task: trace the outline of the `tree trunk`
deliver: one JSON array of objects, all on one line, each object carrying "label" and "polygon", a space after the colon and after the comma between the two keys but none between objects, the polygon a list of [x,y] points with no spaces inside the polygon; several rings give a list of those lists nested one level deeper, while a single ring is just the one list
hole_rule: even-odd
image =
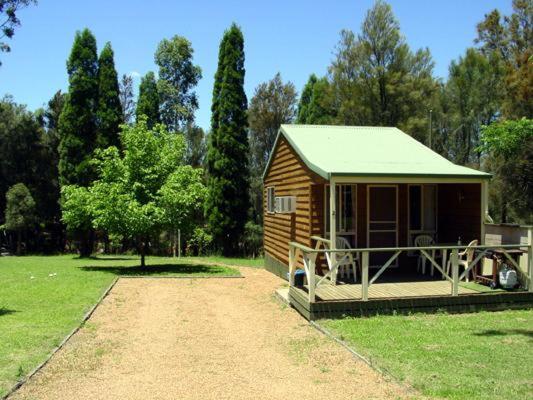
[{"label": "tree trunk", "polygon": [[81,259],[82,258],[87,258],[91,256],[94,244],[94,232],[91,228],[89,231],[86,231],[82,233],[81,234],[80,249],[79,250]]},{"label": "tree trunk", "polygon": [[17,239],[16,250],[16,254],[19,255],[21,254],[21,244],[22,240],[21,238],[22,234],[21,230],[18,230],[17,233]]},{"label": "tree trunk", "polygon": [[144,240],[142,240],[140,244],[141,265],[141,268],[145,268],[146,266],[145,262],[146,244]]}]

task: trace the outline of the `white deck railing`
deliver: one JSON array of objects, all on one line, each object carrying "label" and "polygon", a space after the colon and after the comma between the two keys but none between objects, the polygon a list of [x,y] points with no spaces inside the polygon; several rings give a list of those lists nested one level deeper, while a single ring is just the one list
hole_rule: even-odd
[{"label": "white deck railing", "polygon": [[[361,300],[368,301],[369,288],[403,251],[414,251],[421,252],[426,258],[451,284],[451,296],[458,296],[459,283],[484,256],[491,250],[500,250],[516,270],[522,285],[530,292],[533,292],[533,247],[532,243],[526,244],[484,245],[469,246],[470,249],[478,250],[475,257],[464,272],[459,276],[459,250],[463,250],[468,246],[441,246],[376,248],[348,249],[332,249],[330,240],[315,236],[311,238],[317,242],[314,249],[296,242],[289,242],[289,285],[294,287],[294,278],[298,260],[301,254],[307,280],[309,300],[310,304],[316,301],[316,288],[320,285],[326,283],[329,276],[331,283],[335,283],[338,266],[349,253],[360,256],[362,274],[361,279],[362,293]],[[369,277],[369,255],[373,252],[389,252],[393,255],[378,270],[370,280]],[[511,249],[520,249],[527,253],[528,264],[526,274],[520,267],[512,256],[507,251]],[[324,254],[329,271],[323,276],[316,276],[316,261],[319,254]],[[442,265],[435,261],[435,252],[439,250],[442,254]],[[450,251],[451,277],[446,271],[447,257]]]}]

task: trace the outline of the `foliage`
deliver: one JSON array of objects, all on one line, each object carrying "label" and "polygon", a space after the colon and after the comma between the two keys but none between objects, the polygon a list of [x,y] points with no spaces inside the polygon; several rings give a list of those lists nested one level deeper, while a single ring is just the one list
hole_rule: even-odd
[{"label": "foliage", "polygon": [[98,152],[99,156],[94,162],[97,166],[99,178],[87,190],[79,187],[68,187],[63,190],[64,202],[64,219],[67,224],[71,221],[76,228],[88,218],[94,227],[110,233],[137,240],[142,257],[140,262],[143,266],[146,247],[151,237],[156,237],[164,228],[190,230],[193,217],[201,208],[206,190],[201,182],[201,172],[190,167],[181,165],[185,146],[182,136],[169,133],[163,125],[157,125],[152,129],[148,129],[146,119],[142,117],[134,126],[123,125],[121,137],[122,155],[115,146]]},{"label": "foliage", "polygon": [[123,74],[119,83],[119,97],[122,111],[123,119],[123,123],[131,123],[135,114],[136,105],[134,97],[133,82],[133,77],[127,74]]},{"label": "foliage", "polygon": [[190,165],[194,167],[203,167],[205,160],[207,149],[206,139],[206,135],[204,131],[201,127],[194,125],[188,125],[185,131],[186,150],[185,159],[186,164]]},{"label": "foliage", "polygon": [[501,82],[503,72],[500,67],[498,56],[492,55],[493,59],[489,59],[476,50],[471,48],[466,51],[466,55],[451,63],[449,70],[449,78],[445,88],[449,103],[448,114],[455,129],[448,133],[449,146],[447,155],[458,164],[464,164],[476,162],[479,167],[481,154],[477,149],[480,143],[480,132],[481,126],[491,124],[498,116],[502,99],[500,95],[502,87]]},{"label": "foliage", "polygon": [[297,124],[306,124],[308,117],[308,109],[313,93],[313,88],[315,84],[318,79],[315,74],[311,74],[302,91],[298,105],[297,116]]},{"label": "foliage", "polygon": [[36,223],[36,204],[28,188],[23,183],[19,183],[14,185],[7,191],[6,196],[5,222],[4,227],[5,229],[15,231],[22,231],[30,228]]},{"label": "foliage", "polygon": [[254,258],[258,256],[262,253],[263,243],[263,229],[262,225],[256,224],[252,221],[248,221],[245,226],[245,230],[244,232],[243,239],[244,253]]},{"label": "foliage", "polygon": [[109,146],[118,146],[119,142],[118,134],[120,124],[124,122],[124,117],[120,100],[120,93],[118,80],[114,62],[114,54],[110,43],[108,42],[104,47],[98,60],[98,102],[96,111],[97,123],[96,142],[95,144],[97,148],[105,148]]},{"label": "foliage", "polygon": [[182,131],[186,125],[192,122],[194,118],[194,113],[198,106],[198,102],[196,94],[193,89],[201,78],[201,70],[199,66],[193,64],[193,51],[191,43],[185,38],[180,36],[175,36],[170,39],[163,39],[159,44],[155,54],[155,62],[159,68],[159,80],[157,84],[160,97],[160,109],[162,122],[172,131]]},{"label": "foliage", "polygon": [[262,221],[262,197],[263,191],[262,176],[276,137],[281,124],[291,123],[296,115],[296,89],[291,82],[284,83],[279,72],[274,78],[267,82],[261,84],[257,87],[251,100],[248,113],[249,129],[250,153],[249,165],[251,182],[250,181],[251,191],[250,195],[252,202],[253,216],[256,221]]},{"label": "foliage", "polygon": [[153,128],[158,123],[160,123],[160,101],[154,72],[149,71],[144,77],[142,77],[139,89],[139,95],[136,110],[136,119],[138,122],[143,114],[147,119],[147,125],[149,129]]},{"label": "foliage", "polygon": [[15,27],[20,26],[20,21],[16,14],[21,9],[31,4],[36,4],[37,0],[0,0],[0,52],[10,52],[11,49],[8,43],[4,42],[3,39],[6,38],[11,39],[14,35]]},{"label": "foliage", "polygon": [[215,78],[213,94],[211,132],[209,138],[207,159],[208,173],[208,186],[209,190],[205,210],[208,223],[214,237],[215,245],[225,255],[235,254],[238,249],[238,242],[244,230],[249,203],[248,155],[249,149],[247,134],[247,101],[244,89],[244,41],[241,29],[234,24],[225,32],[220,45],[218,66]]},{"label": "foliage", "polygon": [[527,223],[533,223],[533,120],[525,118],[517,121],[509,120],[499,122],[483,127],[481,140],[482,144],[481,149],[489,154],[488,167],[495,176],[494,183],[500,192],[496,199],[497,209],[493,209],[495,214],[501,218],[502,222],[506,222],[512,213],[515,220]]},{"label": "foliage", "polygon": [[191,237],[188,239],[187,244],[186,252],[187,256],[199,256],[209,254],[212,244],[213,240],[213,236],[204,228],[196,227],[192,233]]},{"label": "foliage", "polygon": [[88,28],[76,33],[73,46],[67,64],[67,69],[69,77],[69,91],[59,121],[60,142],[59,147],[59,175],[61,185],[77,185],[86,186],[94,179],[94,174],[89,165],[96,138],[96,110],[98,94],[98,81],[97,77],[98,69],[96,46],[96,40]]},{"label": "foliage", "polygon": [[504,80],[505,84],[502,88],[504,98],[502,106],[503,115],[508,118],[518,119],[522,117],[532,118],[533,114],[533,72],[531,66],[533,54],[533,3],[529,0],[513,0],[513,13],[509,16],[505,16],[502,21],[499,10],[494,10],[486,16],[484,20],[477,25],[478,36],[475,41],[480,45],[480,51],[488,57],[496,54],[506,72]]},{"label": "foliage", "polygon": [[533,310],[509,310],[500,312],[486,312],[459,314],[419,314],[407,316],[378,316],[370,318],[351,318],[323,321],[325,327],[354,348],[378,367],[387,371],[394,377],[411,385],[425,397],[473,400],[494,398],[503,399],[530,399],[531,392],[530,377],[533,371],[529,361],[533,356],[533,348],[531,344],[531,332],[533,328]]},{"label": "foliage", "polygon": [[25,106],[18,105],[9,97],[5,97],[0,102],[0,210],[4,211],[6,206],[5,200],[8,188],[18,183],[24,183],[39,199],[46,194],[38,190],[44,188],[46,183],[43,179],[43,175],[49,167],[46,163],[43,140],[44,133],[39,121]]},{"label": "foliage", "polygon": [[431,107],[431,100],[436,92],[436,84],[432,76],[433,62],[428,49],[420,49],[413,54],[401,33],[399,24],[392,12],[391,6],[382,1],[378,0],[367,13],[359,36],[348,30],[342,31],[335,59],[330,67],[330,71],[337,101],[338,114],[337,123],[349,125],[397,126],[423,142],[426,138],[428,112]]}]

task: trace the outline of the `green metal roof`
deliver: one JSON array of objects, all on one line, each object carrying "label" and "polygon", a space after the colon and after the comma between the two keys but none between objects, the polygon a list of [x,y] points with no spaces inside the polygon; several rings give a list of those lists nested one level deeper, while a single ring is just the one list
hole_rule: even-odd
[{"label": "green metal roof", "polygon": [[[332,176],[360,176],[470,178],[485,179],[492,175],[473,169],[456,165],[430,149],[407,134],[394,127],[325,126],[319,125],[281,125],[274,148],[282,135],[288,141],[303,161],[310,169],[327,180]],[[270,159],[265,170],[265,175],[269,168],[271,160]]]}]

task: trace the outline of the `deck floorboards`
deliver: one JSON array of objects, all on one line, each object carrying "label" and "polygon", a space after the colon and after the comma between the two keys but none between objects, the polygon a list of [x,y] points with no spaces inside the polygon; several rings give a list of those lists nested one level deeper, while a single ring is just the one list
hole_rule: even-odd
[{"label": "deck floorboards", "polygon": [[[447,281],[441,281],[404,282],[390,283],[375,283],[369,286],[369,299],[397,298],[414,297],[442,296],[451,294],[451,284]],[[353,300],[361,299],[362,295],[362,288],[361,284],[342,284],[332,285],[328,280],[317,287],[315,293],[318,301]],[[459,294],[474,294],[479,293],[478,291],[459,286]],[[307,285],[305,288],[307,292]]]}]

